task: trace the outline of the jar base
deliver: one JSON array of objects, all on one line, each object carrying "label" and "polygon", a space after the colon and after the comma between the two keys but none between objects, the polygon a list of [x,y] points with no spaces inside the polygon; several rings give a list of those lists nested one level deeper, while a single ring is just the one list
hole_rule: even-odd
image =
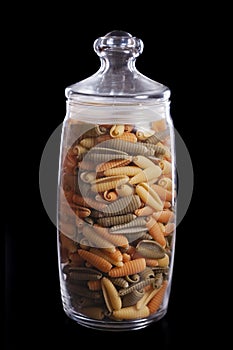
[{"label": "jar base", "polygon": [[119,324],[117,321],[103,320],[94,320],[76,313],[76,312],[71,309],[67,309],[64,305],[64,310],[67,316],[71,319],[76,322],[80,325],[90,329],[115,332],[120,331],[130,331],[137,330],[145,328],[153,323],[158,321],[166,315],[168,309],[163,309],[157,312],[155,316],[147,318],[136,320],[119,321]]}]

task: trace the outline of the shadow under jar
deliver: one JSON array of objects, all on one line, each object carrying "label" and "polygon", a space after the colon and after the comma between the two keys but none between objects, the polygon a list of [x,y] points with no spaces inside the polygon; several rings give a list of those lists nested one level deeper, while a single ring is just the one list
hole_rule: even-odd
[{"label": "shadow under jar", "polygon": [[125,31],[113,31],[94,41],[94,49],[101,59],[100,69],[93,75],[66,88],[67,108],[61,139],[58,183],[57,230],[59,273],[62,302],[65,313],[79,324],[93,329],[119,331],[140,329],[162,318],[167,311],[171,286],[175,244],[176,222],[176,193],[174,129],[170,113],[170,92],[169,88],[142,75],[135,67],[135,59],[143,50],[143,42]]}]

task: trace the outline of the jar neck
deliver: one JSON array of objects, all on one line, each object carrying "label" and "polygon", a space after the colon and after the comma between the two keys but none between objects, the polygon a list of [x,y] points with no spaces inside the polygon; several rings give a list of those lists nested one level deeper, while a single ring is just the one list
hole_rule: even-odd
[{"label": "jar neck", "polygon": [[128,75],[132,73],[136,73],[137,71],[136,67],[135,66],[136,59],[133,57],[126,54],[118,53],[114,53],[114,54],[103,57],[100,58],[101,65],[100,69],[101,73],[107,74],[116,75],[120,73],[120,75]]}]

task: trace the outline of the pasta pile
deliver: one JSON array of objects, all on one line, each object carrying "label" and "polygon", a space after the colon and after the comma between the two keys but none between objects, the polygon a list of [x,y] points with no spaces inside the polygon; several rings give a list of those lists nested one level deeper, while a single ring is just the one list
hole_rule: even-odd
[{"label": "pasta pile", "polygon": [[[96,320],[126,321],[154,317],[165,310],[171,281],[175,234],[175,210],[176,194],[171,130],[164,118],[151,123],[147,128],[126,124],[92,125],[77,121],[67,124],[64,136],[66,140],[62,155],[60,181],[58,225],[59,229],[59,250],[62,290],[65,290],[67,306],[78,314]],[[74,140],[70,146],[70,139]]]}]

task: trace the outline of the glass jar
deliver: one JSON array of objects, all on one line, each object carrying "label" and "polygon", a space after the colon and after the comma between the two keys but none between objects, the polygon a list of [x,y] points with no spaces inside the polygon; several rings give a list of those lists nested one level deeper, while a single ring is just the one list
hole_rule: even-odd
[{"label": "glass jar", "polygon": [[175,243],[176,221],[176,191],[174,129],[170,113],[170,92],[169,88],[144,76],[135,67],[135,59],[143,50],[143,42],[125,31],[113,31],[94,41],[94,49],[101,61],[100,69],[93,75],[66,88],[67,108],[61,139],[58,187],[57,220],[59,273],[62,302],[65,313],[81,325],[95,329],[119,331],[140,329],[162,318],[167,313],[172,276]]}]

